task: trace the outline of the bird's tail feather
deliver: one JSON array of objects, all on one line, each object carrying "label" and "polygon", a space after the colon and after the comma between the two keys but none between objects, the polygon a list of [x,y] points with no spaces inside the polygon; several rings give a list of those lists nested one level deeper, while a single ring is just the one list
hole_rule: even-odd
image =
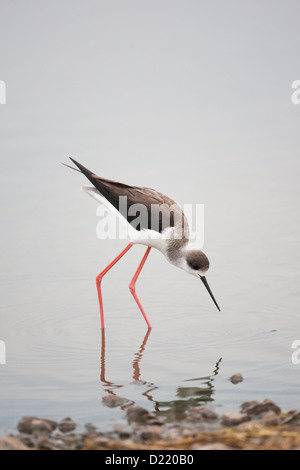
[{"label": "bird's tail feather", "polygon": [[69,168],[78,172],[82,173],[81,170],[80,170],[69,165],[64,163],[61,164]]}]

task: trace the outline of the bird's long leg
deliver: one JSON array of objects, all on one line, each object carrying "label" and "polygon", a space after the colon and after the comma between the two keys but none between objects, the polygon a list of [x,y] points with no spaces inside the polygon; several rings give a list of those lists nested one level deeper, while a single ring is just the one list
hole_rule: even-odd
[{"label": "bird's long leg", "polygon": [[147,324],[150,329],[151,327],[150,323],[141,304],[137,296],[135,288],[135,284],[140,273],[145,263],[151,249],[151,247],[148,247],[143,257],[141,262],[138,267],[138,268],[131,281],[129,285],[130,292],[131,292]]},{"label": "bird's long leg", "polygon": [[96,277],[96,283],[98,294],[100,310],[101,326],[102,330],[104,327],[104,315],[102,298],[101,287],[101,282],[104,275],[118,262],[133,245],[133,243],[129,243],[123,251]]}]

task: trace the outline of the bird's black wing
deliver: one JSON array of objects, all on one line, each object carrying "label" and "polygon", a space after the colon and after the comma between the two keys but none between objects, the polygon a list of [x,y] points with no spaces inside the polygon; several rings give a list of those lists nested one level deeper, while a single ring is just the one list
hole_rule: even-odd
[{"label": "bird's black wing", "polygon": [[98,176],[73,159],[71,158],[73,162],[79,169],[89,180],[99,192],[103,196],[118,210],[122,213],[122,214],[133,227],[138,230],[147,229],[151,229],[161,233],[166,227],[173,227],[177,224],[189,226],[188,225],[182,210],[178,204],[170,198],[155,190],[150,188],[132,186],[118,182],[102,178]]}]

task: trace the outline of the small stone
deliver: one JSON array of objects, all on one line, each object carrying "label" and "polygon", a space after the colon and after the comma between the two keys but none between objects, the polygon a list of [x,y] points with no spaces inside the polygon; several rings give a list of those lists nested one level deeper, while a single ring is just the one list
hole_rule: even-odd
[{"label": "small stone", "polygon": [[110,396],[103,397],[102,400],[103,404],[108,407],[111,408],[113,408],[125,405],[125,404],[129,403],[129,400],[126,398],[121,397],[112,395],[108,395]]},{"label": "small stone", "polygon": [[251,406],[258,404],[259,403],[255,400],[248,400],[250,401],[246,401],[241,404],[241,408],[243,411],[250,407]]},{"label": "small stone", "polygon": [[107,448],[109,445],[111,441],[112,440],[106,437],[99,437],[91,438],[87,437],[84,442],[85,447],[90,450],[102,448]]},{"label": "small stone", "polygon": [[274,413],[278,414],[282,411],[281,410],[275,403],[268,399],[266,399],[261,402],[245,402],[242,406],[242,410],[249,415],[256,416],[269,411],[273,411]]},{"label": "small stone", "polygon": [[156,426],[153,425],[149,426],[145,426],[142,430],[140,434],[140,439],[144,441],[150,441],[154,440],[159,439],[159,438],[161,434],[161,428],[160,426]]},{"label": "small stone", "polygon": [[264,413],[263,412],[262,418],[260,421],[260,423],[264,425],[277,426],[281,424],[281,419],[278,414],[273,411],[274,410],[270,410]]},{"label": "small stone", "polygon": [[194,437],[195,435],[195,430],[183,427],[185,428],[181,429],[181,434],[182,438],[187,438]]},{"label": "small stone", "polygon": [[249,420],[244,422],[239,425],[238,426],[239,431],[256,432],[259,426],[258,422],[254,420]]},{"label": "small stone", "polygon": [[42,434],[36,437],[35,447],[39,449],[40,450],[55,450],[56,448],[49,437],[45,438],[46,437]]},{"label": "small stone", "polygon": [[0,440],[0,450],[29,450],[29,448],[22,442],[17,437],[10,435],[7,436]]},{"label": "small stone", "polygon": [[74,430],[77,426],[77,425],[70,417],[66,417],[60,422],[58,426],[59,430],[63,433],[66,433]]},{"label": "small stone", "polygon": [[57,449],[59,450],[64,448],[65,444],[63,440],[58,438],[50,438],[49,441],[48,440],[50,447],[51,445],[53,449]]},{"label": "small stone", "polygon": [[237,373],[237,374],[232,375],[229,380],[230,380],[232,384],[237,384],[243,382],[244,379],[241,373]]},{"label": "small stone", "polygon": [[39,434],[41,433],[46,434],[50,434],[57,428],[57,424],[54,420],[48,419],[42,419],[32,416],[22,417],[17,426],[18,431],[22,433],[29,434],[34,434],[32,433]]},{"label": "small stone", "polygon": [[218,417],[217,413],[212,409],[206,406],[198,406],[189,409],[189,415],[198,419],[200,419],[206,421],[215,421]]},{"label": "small stone", "polygon": [[248,415],[246,413],[234,412],[228,412],[224,414],[221,419],[221,423],[225,426],[235,426],[240,424],[250,419]]},{"label": "small stone", "polygon": [[181,438],[179,430],[174,428],[174,429],[171,428],[167,430],[166,431],[164,434],[164,440],[173,441],[175,441]]},{"label": "small stone", "polygon": [[132,421],[143,423],[145,423],[149,418],[154,416],[148,411],[148,410],[142,407],[135,405],[133,405],[127,409],[127,411],[126,415],[129,422]]},{"label": "small stone", "polygon": [[291,423],[294,425],[300,425],[300,411],[294,410],[287,413],[289,414],[283,419],[281,424],[287,424]]},{"label": "small stone", "polygon": [[18,436],[17,436],[26,447],[33,448],[35,447],[35,439],[32,435],[20,433]]},{"label": "small stone", "polygon": [[118,434],[118,436],[122,439],[126,439],[130,437],[132,435],[133,431],[132,425],[127,424],[125,425],[121,424],[123,425],[118,425],[114,427],[114,433]]}]

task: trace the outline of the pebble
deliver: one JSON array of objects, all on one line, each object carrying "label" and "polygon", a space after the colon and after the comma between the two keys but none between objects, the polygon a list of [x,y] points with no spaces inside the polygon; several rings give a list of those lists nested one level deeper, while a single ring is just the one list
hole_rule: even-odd
[{"label": "pebble", "polygon": [[29,450],[29,448],[25,445],[24,445],[22,441],[16,437],[11,435],[9,435],[0,440],[0,450]]},{"label": "pebble", "polygon": [[109,395],[102,398],[102,401],[104,405],[110,408],[113,408],[125,405],[125,404],[129,403],[129,400],[123,397],[115,396],[113,395]]},{"label": "pebble", "polygon": [[47,434],[51,434],[53,430],[57,429],[57,424],[54,420],[43,418],[39,418],[32,416],[27,416],[22,418],[19,422],[17,427],[18,431],[27,434],[40,433]]},{"label": "pebble", "polygon": [[99,448],[106,448],[108,447],[111,440],[107,437],[100,436],[100,437],[91,438],[87,437],[85,440],[85,445],[89,451],[90,450],[91,450]]},{"label": "pebble", "polygon": [[[56,450],[67,449],[72,450],[95,449],[125,449],[146,448],[158,445],[158,449],[168,443],[168,448],[180,449],[182,445],[194,450],[226,450],[243,447],[275,448],[298,448],[300,443],[300,413],[297,409],[284,414],[272,400],[267,399],[260,402],[256,401],[246,401],[241,406],[241,412],[228,412],[220,416],[209,406],[195,406],[190,408],[182,420],[163,422],[162,419],[141,406],[133,405],[126,409],[126,421],[117,425],[112,431],[106,432],[99,431],[94,425],[86,425],[84,432],[75,433],[76,423],[70,418],[65,418],[58,423],[53,420],[31,416],[23,417],[18,424],[19,435],[8,435],[0,440],[0,450],[20,450],[35,449]],[[281,433],[282,429],[292,432],[287,432],[284,438]]]},{"label": "pebble", "polygon": [[144,423],[151,418],[155,416],[145,408],[135,405],[131,406],[127,410],[126,416],[129,422],[135,421],[136,422],[140,422]]},{"label": "pebble", "polygon": [[232,384],[236,384],[240,383],[244,381],[244,379],[241,373],[237,373],[237,374],[232,375],[229,380],[230,380]]},{"label": "pebble", "polygon": [[59,423],[58,428],[62,433],[67,433],[76,429],[77,425],[77,423],[73,421],[70,417],[66,417]]},{"label": "pebble", "polygon": [[226,412],[221,418],[221,424],[223,424],[225,426],[235,426],[240,424],[250,419],[248,415],[246,413],[234,412]]},{"label": "pebble", "polygon": [[241,405],[241,409],[246,413],[249,415],[253,415],[257,416],[263,413],[265,413],[269,411],[273,411],[274,413],[278,414],[282,411],[281,410],[275,403],[268,399],[266,399],[261,402],[254,401],[248,402],[246,402]]},{"label": "pebble", "polygon": [[188,412],[190,417],[194,418],[209,422],[214,421],[218,419],[218,414],[212,409],[206,406],[198,406],[196,407],[190,408]]},{"label": "pebble", "polygon": [[151,426],[147,425],[149,426],[143,426],[143,428],[139,435],[141,440],[144,441],[150,441],[159,439],[161,432],[161,427],[152,425]]},{"label": "pebble", "polygon": [[280,425],[282,421],[279,415],[272,410],[270,410],[262,414],[261,420],[261,424],[263,425],[267,425],[276,426]]},{"label": "pebble", "polygon": [[291,423],[296,425],[300,425],[300,411],[294,410],[292,411],[290,411],[286,417],[282,419],[282,424],[286,424]]}]

